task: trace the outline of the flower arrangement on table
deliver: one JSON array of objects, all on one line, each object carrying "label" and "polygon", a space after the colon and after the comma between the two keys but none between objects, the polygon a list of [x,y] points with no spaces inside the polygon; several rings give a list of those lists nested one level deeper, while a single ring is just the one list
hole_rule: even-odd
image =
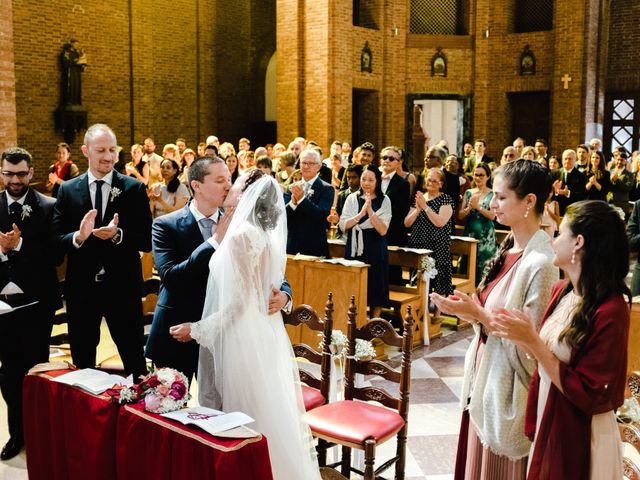
[{"label": "flower arrangement on table", "polygon": [[172,368],[162,368],[152,371],[144,377],[140,383],[127,387],[122,388],[119,392],[117,399],[119,403],[133,403],[137,402],[144,405],[145,410],[154,413],[166,413],[178,410],[184,407],[190,398],[188,380],[184,374]]}]

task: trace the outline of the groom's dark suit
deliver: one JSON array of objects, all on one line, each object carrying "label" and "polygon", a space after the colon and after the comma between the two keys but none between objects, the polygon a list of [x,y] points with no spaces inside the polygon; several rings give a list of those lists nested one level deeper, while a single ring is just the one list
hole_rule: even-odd
[{"label": "groom's dark suit", "polygon": [[49,342],[54,313],[60,302],[55,265],[56,259],[51,250],[49,242],[50,238],[49,231],[55,200],[28,188],[21,212],[17,215],[10,215],[6,192],[0,193],[0,232],[11,232],[13,222],[19,227],[22,240],[21,249],[11,251],[0,261],[0,291],[5,291],[6,286],[12,283],[21,289],[23,293],[5,294],[0,295],[1,300],[14,307],[37,302],[37,304],[19,309],[0,316],[0,387],[6,403],[10,436],[22,442],[22,384],[24,376],[33,365],[48,361],[49,353]]},{"label": "groom's dark suit", "polygon": [[[146,347],[146,356],[151,359],[157,367],[172,367],[184,373],[190,380],[197,370],[199,346],[195,341],[181,343],[171,337],[169,327],[187,322],[195,322],[201,320],[209,273],[209,261],[215,250],[211,243],[205,240],[188,204],[181,209],[158,218],[153,223],[152,238],[154,261],[161,278],[161,284],[152,326]],[[281,289],[291,296],[291,290],[286,280]]]},{"label": "groom's dark suit", "polygon": [[120,243],[100,239],[92,235],[78,248],[73,244],[73,237],[86,213],[93,208],[87,172],[61,185],[53,214],[52,229],[59,248],[68,255],[65,283],[65,292],[71,349],[74,363],[81,368],[94,368],[96,361],[96,349],[100,336],[100,324],[102,317],[106,317],[110,332],[120,354],[126,371],[136,376],[147,372],[143,352],[143,331],[141,298],[143,294],[143,283],[139,251],[150,251],[151,214],[144,184],[113,171],[112,182],[103,217],[106,226],[117,212],[119,216],[118,226],[123,234]]}]

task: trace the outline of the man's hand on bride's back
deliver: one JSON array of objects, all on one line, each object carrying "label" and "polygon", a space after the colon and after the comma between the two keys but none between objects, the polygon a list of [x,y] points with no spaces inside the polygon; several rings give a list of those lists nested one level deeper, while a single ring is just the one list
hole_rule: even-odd
[{"label": "man's hand on bride's back", "polygon": [[170,327],[170,333],[173,338],[180,342],[187,342],[192,340],[191,333],[191,323],[184,323],[174,326]]}]

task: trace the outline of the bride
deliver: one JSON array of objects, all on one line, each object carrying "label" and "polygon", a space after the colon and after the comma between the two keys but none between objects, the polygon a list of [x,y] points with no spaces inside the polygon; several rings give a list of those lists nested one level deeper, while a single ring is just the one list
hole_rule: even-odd
[{"label": "bride", "polygon": [[[301,479],[320,479],[310,430],[301,417],[304,412],[299,376],[292,348],[280,312],[269,315],[267,308],[272,288],[282,285],[286,263],[286,222],[285,207],[280,188],[275,180],[255,169],[247,176],[239,178],[229,192],[225,205],[232,205],[240,197],[223,240],[211,258],[209,266],[210,271],[202,321],[173,326],[170,333],[179,341],[195,340],[201,345],[198,381],[205,390],[212,390],[204,385],[212,384],[225,412],[243,411],[255,419],[255,428],[267,436],[273,473],[276,480]],[[210,393],[200,396],[200,404],[220,408],[212,403]],[[211,369],[202,369],[208,363],[203,353],[213,359]]]}]

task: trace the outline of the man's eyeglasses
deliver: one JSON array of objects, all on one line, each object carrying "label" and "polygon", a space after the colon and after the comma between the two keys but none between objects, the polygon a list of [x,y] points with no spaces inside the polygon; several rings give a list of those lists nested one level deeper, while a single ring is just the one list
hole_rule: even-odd
[{"label": "man's eyeglasses", "polygon": [[317,162],[301,162],[300,165],[306,167],[311,167],[319,165]]},{"label": "man's eyeglasses", "polygon": [[381,160],[392,161],[399,161],[399,158],[398,158],[391,156],[384,155],[384,156],[380,157],[383,159]]},{"label": "man's eyeglasses", "polygon": [[27,177],[28,176],[30,172],[28,171],[10,172],[12,171],[2,171],[2,175],[8,178],[12,178],[17,176],[19,179],[23,179]]}]

